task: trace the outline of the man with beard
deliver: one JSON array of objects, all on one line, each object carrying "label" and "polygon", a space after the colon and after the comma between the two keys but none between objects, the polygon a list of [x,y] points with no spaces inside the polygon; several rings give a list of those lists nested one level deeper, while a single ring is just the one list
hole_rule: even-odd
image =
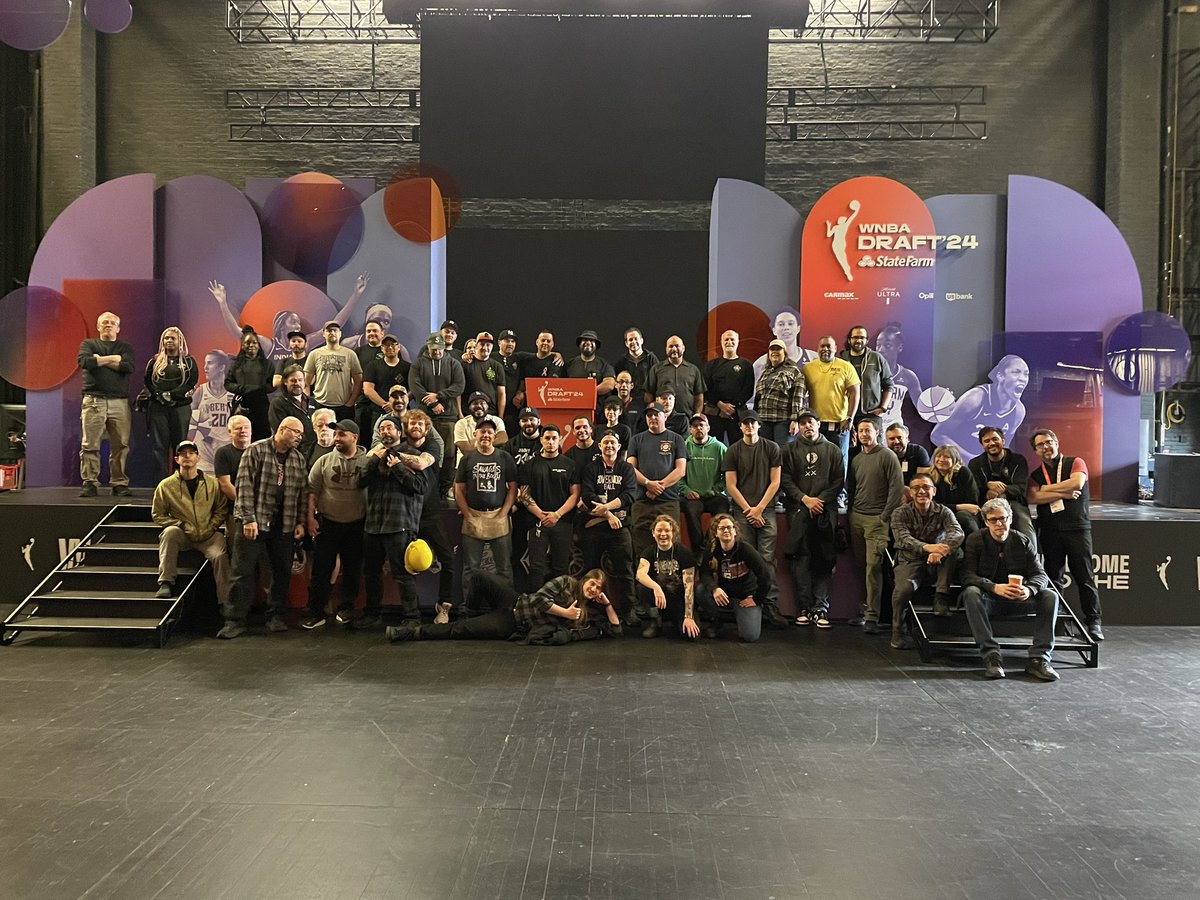
[{"label": "man with beard", "polygon": [[580,496],[579,476],[572,462],[560,453],[561,432],[553,423],[544,426],[541,437],[543,451],[534,457],[519,471],[520,501],[525,510],[521,526],[528,530],[529,583],[535,591],[552,578],[567,574],[570,560],[574,511]]},{"label": "man with beard", "polygon": [[[474,448],[464,453],[458,467],[455,486],[455,502],[462,516],[463,566],[463,584],[470,585],[476,572],[482,571],[483,549],[490,546],[496,576],[511,584],[511,530],[509,515],[515,502],[517,487],[517,468],[510,455],[495,447],[496,427],[491,417],[476,419]],[[471,616],[479,613],[472,605],[472,598],[464,594],[465,615]]]},{"label": "man with beard", "polygon": [[287,333],[289,354],[275,362],[275,373],[272,384],[273,388],[277,390],[281,387],[284,379],[284,371],[292,366],[299,366],[303,370],[307,357],[307,335],[302,331],[294,330]]},{"label": "man with beard", "polygon": [[[388,394],[388,405],[386,409],[381,411],[381,417],[376,420],[371,437],[370,446],[379,443],[379,424],[383,417],[391,417],[400,422],[401,418],[408,408],[409,396],[407,389],[404,385],[397,384],[390,388]],[[442,447],[438,439],[438,447]]]},{"label": "man with beard", "polygon": [[589,329],[581,332],[577,339],[577,343],[580,353],[567,362],[563,374],[566,378],[590,378],[596,382],[597,400],[597,409],[605,396],[615,389],[615,373],[612,366],[605,360],[597,355],[601,343],[595,331]]},{"label": "man with beard", "polygon": [[359,421],[360,433],[365,436],[373,434],[375,423],[380,416],[392,413],[389,399],[391,390],[394,386],[407,384],[411,364],[401,358],[398,339],[393,335],[385,335],[381,340],[382,358],[369,360],[364,366],[363,393],[366,403],[360,407]]},{"label": "man with beard", "polygon": [[[380,323],[368,320],[364,327],[363,340],[351,349],[346,341],[343,345],[352,350],[358,356],[363,375],[362,380],[365,388],[366,374],[369,364],[383,360],[385,355],[382,342],[386,332]],[[361,388],[354,405],[354,418],[359,425],[361,434],[369,434],[374,423],[371,412],[376,406],[374,401]]]},{"label": "man with beard", "polygon": [[909,428],[901,423],[893,423],[886,431],[886,442],[889,448],[897,457],[900,464],[903,483],[907,487],[914,475],[921,473],[927,473],[932,466],[928,451],[922,446],[909,442]]},{"label": "man with beard", "polygon": [[469,394],[482,393],[487,399],[490,408],[498,417],[503,414],[507,400],[505,370],[502,363],[491,357],[494,343],[492,335],[485,331],[478,333],[474,347],[473,357],[464,364],[465,384],[465,392]]},{"label": "man with beard", "polygon": [[706,539],[701,524],[703,514],[715,515],[730,512],[729,499],[725,492],[725,479],[723,464],[727,448],[722,442],[709,435],[709,419],[704,414],[694,414],[690,421],[690,434],[685,440],[687,459],[685,475],[680,482],[680,489],[683,499],[683,514],[688,530],[690,546],[698,552]]},{"label": "man with beard", "polygon": [[[542,446],[541,439],[542,429],[539,411],[530,407],[524,407],[518,415],[519,429],[518,434],[505,445],[505,449],[513,458],[517,466],[518,472],[536,456],[540,454]],[[516,581],[522,589],[528,589],[526,572],[519,562],[526,556],[528,532],[530,523],[525,519],[523,509],[518,507],[513,514],[512,555],[512,568]]]},{"label": "man with beard", "polygon": [[857,374],[853,366],[844,360],[836,357],[836,342],[831,334],[820,338],[818,345],[818,359],[809,362],[802,368],[810,406],[821,419],[821,434],[840,448],[844,459],[848,460],[850,437],[851,419],[858,407],[860,387]]},{"label": "man with beard", "polygon": [[311,421],[315,409],[311,400],[305,392],[306,380],[304,370],[299,365],[290,365],[284,371],[282,389],[273,399],[268,410],[268,420],[273,431],[277,430],[281,421],[289,416],[293,416],[300,420],[304,428],[305,433],[298,447],[301,454],[307,459],[313,447],[317,442],[317,436]]},{"label": "man with beard", "polygon": [[853,410],[855,426],[864,416],[880,417],[891,404],[892,396],[892,373],[889,364],[878,352],[868,347],[868,331],[863,325],[852,327],[847,335],[844,348],[839,357],[852,365],[858,377],[860,386],[858,408]]},{"label": "man with beard", "polygon": [[1082,458],[1060,455],[1058,437],[1052,430],[1043,428],[1035,431],[1029,440],[1042,463],[1031,471],[1027,491],[1029,503],[1037,505],[1037,528],[1046,571],[1060,591],[1064,590],[1067,565],[1075,580],[1088,634],[1096,641],[1103,641],[1101,602],[1094,577],[1091,528],[1088,467]]},{"label": "man with beard", "polygon": [[440,467],[439,497],[447,495],[453,480],[455,449],[453,433],[455,424],[460,417],[460,398],[465,388],[465,377],[461,362],[448,352],[445,337],[440,333],[433,333],[426,341],[425,353],[413,364],[409,377],[410,394],[431,419],[443,443],[446,455]]},{"label": "man with beard", "polygon": [[271,565],[272,583],[267,604],[267,631],[282,632],[288,629],[283,617],[286,611],[293,553],[293,542],[304,537],[308,498],[308,468],[297,448],[304,434],[302,423],[296,417],[285,417],[272,436],[250,444],[239,462],[233,528],[241,528],[241,538],[235,546],[230,597],[224,611],[225,624],[216,636],[231,640],[246,632],[246,618],[254,598],[256,570],[260,558],[265,556]]},{"label": "man with beard", "polygon": [[627,427],[632,434],[645,429],[644,418],[645,405],[638,395],[634,393],[634,385],[632,373],[624,372],[616,375],[614,380],[615,386],[615,398],[620,401],[619,414],[619,422]]},{"label": "man with beard", "polygon": [[[671,387],[661,387],[654,403],[663,409],[665,427],[669,431],[684,437],[689,433],[689,416],[677,408],[675,392]],[[641,432],[648,429],[648,420],[643,412],[642,420],[636,431]]]},{"label": "man with beard", "polygon": [[703,376],[698,367],[684,359],[685,344],[679,336],[671,336],[666,343],[666,359],[652,368],[645,392],[647,403],[653,402],[663,389],[668,387],[673,390],[680,410],[686,417],[702,412],[704,404],[704,392],[706,388]]},{"label": "man with beard", "polygon": [[492,422],[494,429],[494,443],[497,447],[507,442],[507,437],[502,420],[491,412],[492,408],[490,402],[482,392],[477,391],[470,394],[467,400],[468,414],[457,422],[454,429],[454,437],[456,453],[456,466],[464,454],[474,449],[478,422],[486,420]]},{"label": "man with beard", "polygon": [[903,649],[902,625],[904,612],[918,587],[932,580],[935,584],[933,615],[947,615],[949,611],[951,586],[964,537],[964,533],[952,510],[934,500],[935,486],[930,474],[918,474],[909,482],[913,501],[901,505],[892,513],[891,530],[896,551],[895,586],[892,595],[892,622],[891,645],[892,649]]},{"label": "man with beard", "polygon": [[984,501],[999,498],[1005,499],[1009,504],[1012,527],[1029,539],[1036,549],[1036,540],[1026,494],[1029,477],[1028,463],[1024,456],[1006,448],[1004,435],[997,427],[989,425],[980,429],[977,439],[985,452],[969,460],[968,469],[975,478],[979,493]]},{"label": "man with beard", "polygon": [[754,369],[751,362],[738,356],[740,337],[736,331],[728,330],[721,335],[722,355],[709,361],[705,369],[704,378],[707,389],[705,395],[705,412],[711,424],[712,436],[727,446],[741,437],[738,425],[739,417],[753,397],[755,388]]},{"label": "man with beard", "polygon": [[633,467],[627,462],[619,460],[620,443],[613,432],[604,432],[598,442],[601,456],[584,467],[580,480],[581,494],[580,512],[577,517],[576,539],[581,552],[582,572],[600,568],[603,555],[607,555],[626,610],[634,603],[633,563],[630,512],[636,495],[637,481]]},{"label": "man with beard", "polygon": [[198,470],[199,450],[194,442],[185,439],[176,446],[176,472],[160,482],[155,491],[152,506],[153,521],[164,529],[159,537],[159,587],[156,597],[165,599],[176,594],[177,561],[179,550],[190,549],[200,551],[211,565],[216,585],[218,602],[224,605],[229,600],[229,563],[225,537],[221,530],[228,518],[230,506],[215,477]]},{"label": "man with beard", "polygon": [[405,553],[410,543],[418,537],[422,508],[428,485],[428,475],[403,463],[401,455],[418,456],[416,449],[400,439],[395,422],[388,417],[382,423],[380,429],[382,443],[367,454],[367,464],[359,482],[367,488],[364,569],[366,592],[364,614],[353,626],[363,630],[377,627],[382,622],[383,582],[383,564],[385,560],[397,585],[401,604],[402,624],[415,626],[420,624],[419,603],[414,579],[405,566]]},{"label": "man with beard", "polygon": [[525,380],[532,378],[554,378],[563,377],[564,364],[561,355],[554,351],[554,335],[548,331],[542,331],[536,336],[536,353],[522,355],[518,364],[520,379],[518,389],[514,399],[519,406],[525,407],[529,406],[529,399]]},{"label": "man with beard", "polygon": [[321,457],[312,467],[309,474],[308,531],[314,538],[307,616],[301,622],[303,629],[311,630],[324,626],[335,562],[341,560],[341,601],[335,616],[338,622],[348,625],[359,592],[360,576],[362,571],[365,515],[365,500],[360,481],[366,466],[366,455],[358,443],[358,425],[349,419],[336,424],[334,436],[334,451]]},{"label": "man with beard", "polygon": [[631,327],[625,331],[624,342],[627,352],[613,365],[616,376],[626,371],[630,375],[635,397],[642,398],[648,390],[651,370],[661,362],[653,352],[644,350],[644,338],[639,328]]},{"label": "man with beard", "polygon": [[837,512],[837,498],[844,486],[844,465],[839,448],[820,434],[819,419],[813,411],[805,409],[799,413],[799,432],[795,441],[783,449],[781,484],[790,516],[790,528],[783,555],[790,561],[795,586],[798,614],[794,624],[801,626],[814,624],[823,630],[832,627],[828,616],[830,586],[836,559],[835,533]]},{"label": "man with beard", "polygon": [[984,426],[991,426],[1000,431],[1006,438],[1015,434],[1025,418],[1026,411],[1021,399],[1030,377],[1028,365],[1021,357],[1011,354],[1003,357],[989,373],[990,384],[976,386],[966,391],[955,403],[948,417],[933,428],[931,438],[935,445],[949,444],[957,447],[964,460],[968,461],[978,453],[977,435]]},{"label": "man with beard", "polygon": [[524,401],[523,397],[518,400],[521,380],[520,365],[521,358],[530,355],[526,352],[517,352],[517,337],[514,331],[506,329],[498,335],[496,360],[504,369],[507,400],[504,409],[498,411],[505,423],[505,430],[510,434],[515,434],[518,428],[518,413]]},{"label": "man with beard", "polygon": [[341,346],[341,327],[336,321],[331,320],[324,325],[325,346],[313,350],[306,359],[304,370],[315,404],[333,410],[336,419],[350,418],[362,385],[362,368],[358,355],[353,351]]}]

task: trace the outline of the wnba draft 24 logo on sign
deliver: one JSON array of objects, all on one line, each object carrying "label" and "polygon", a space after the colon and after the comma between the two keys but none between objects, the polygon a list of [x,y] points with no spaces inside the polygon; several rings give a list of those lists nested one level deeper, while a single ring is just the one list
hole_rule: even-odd
[{"label": "wnba draft 24 logo on sign", "polygon": [[[899,221],[868,222],[862,221],[857,226],[855,249],[859,251],[884,251],[860,256],[857,263],[858,268],[932,268],[935,263],[934,255],[925,255],[929,251],[975,249],[980,245],[975,234],[915,234],[907,222]],[[862,201],[856,198],[847,203],[848,213],[837,216],[835,221],[825,219],[825,236],[829,240],[832,253],[846,280],[853,283],[854,276],[849,257],[849,245],[852,228],[862,209]]]}]

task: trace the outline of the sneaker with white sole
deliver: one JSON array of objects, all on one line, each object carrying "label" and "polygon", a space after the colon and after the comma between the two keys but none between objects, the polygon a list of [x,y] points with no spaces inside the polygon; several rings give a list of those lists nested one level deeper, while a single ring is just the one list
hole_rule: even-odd
[{"label": "sneaker with white sole", "polygon": [[452,604],[448,602],[440,602],[435,605],[436,613],[432,623],[437,624],[448,624],[450,620],[450,613],[452,608]]},{"label": "sneaker with white sole", "polygon": [[815,614],[814,621],[817,628],[824,629],[829,629],[833,627],[826,611],[822,610]]},{"label": "sneaker with white sole", "polygon": [[798,626],[809,626],[812,622],[812,617],[807,609],[800,611],[793,623]]}]

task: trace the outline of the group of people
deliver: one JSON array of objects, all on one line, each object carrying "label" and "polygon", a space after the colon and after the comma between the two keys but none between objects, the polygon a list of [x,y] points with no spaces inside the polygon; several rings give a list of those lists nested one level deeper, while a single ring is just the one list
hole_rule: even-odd
[{"label": "group of people", "polygon": [[[727,619],[744,641],[758,641],[763,625],[830,627],[829,598],[843,511],[854,563],[865,573],[866,592],[854,624],[878,633],[886,562],[893,561],[892,646],[904,647],[903,619],[912,594],[924,581],[934,584],[934,614],[949,614],[957,584],[990,676],[1003,673],[988,617],[1032,601],[1039,619],[1028,671],[1049,681],[1057,598],[1034,552],[1038,544],[1058,585],[1069,560],[1092,637],[1102,639],[1099,598],[1092,575],[1086,463],[1061,454],[1052,431],[1038,430],[1033,445],[1043,465],[1032,471],[997,427],[983,427],[977,437],[983,452],[964,466],[958,446],[918,447],[900,421],[882,424],[895,399],[892,370],[860,325],[849,330],[840,353],[833,335],[820,337],[817,353],[798,366],[785,339],[775,338],[760,365],[739,356],[737,331],[721,334],[721,354],[701,367],[686,360],[683,338],[669,337],[662,360],[646,348],[639,328],[625,331],[625,353],[612,363],[599,355],[600,338],[588,329],[576,336],[577,355],[563,359],[549,330],[537,334],[534,351],[518,352],[515,332],[477,333],[468,351],[455,350],[459,326],[447,319],[410,364],[400,357],[396,338],[367,323],[366,339],[355,351],[340,346],[340,322],[325,323],[323,347],[306,353],[307,334],[296,330],[287,357],[265,365],[260,338],[248,329],[225,384],[240,400],[210,474],[199,470],[200,446],[178,433],[183,416],[147,411],[157,452],[171,452],[171,469],[155,491],[154,518],[162,526],[160,595],[172,595],[178,549],[191,546],[211,560],[225,617],[221,638],[244,634],[262,557],[270,562],[267,630],[283,630],[294,543],[312,541],[312,574],[304,628],[318,629],[330,619],[366,629],[382,626],[385,561],[399,593],[401,621],[386,630],[391,640],[488,636],[553,643],[638,629],[644,637],[714,635]],[[79,352],[84,376],[82,471],[85,497],[96,495],[99,443],[107,429],[114,495],[129,493],[122,463],[128,444],[128,376],[133,370],[133,349],[118,339],[120,319],[106,312]],[[167,328],[144,376],[154,402],[168,411],[190,404],[198,374],[180,329]],[[525,382],[538,377],[587,377],[596,382],[597,409],[572,421],[568,436],[530,404]],[[434,623],[423,625],[405,552],[419,537],[428,543],[440,572]],[[444,511],[448,503],[461,515],[462,597],[452,596],[455,549]],[[798,615],[791,621],[779,612],[776,565],[790,567]],[[787,516],[787,540],[778,541],[779,514]],[[366,606],[353,616],[361,582]],[[1028,504],[1039,509],[1035,537]],[[334,610],[328,609],[335,581],[340,585]]]}]

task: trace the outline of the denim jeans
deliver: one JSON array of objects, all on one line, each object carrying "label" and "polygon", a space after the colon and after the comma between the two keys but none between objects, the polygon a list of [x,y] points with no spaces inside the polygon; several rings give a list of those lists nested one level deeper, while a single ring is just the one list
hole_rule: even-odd
[{"label": "denim jeans", "polygon": [[1047,589],[1038,592],[1027,601],[1008,601],[989,593],[984,593],[979,587],[967,587],[961,595],[973,635],[980,648],[982,655],[999,651],[999,646],[994,638],[991,621],[992,616],[1016,615],[1027,614],[1032,608],[1036,615],[1033,639],[1029,655],[1031,659],[1041,658],[1049,662],[1052,655],[1057,614],[1057,594],[1052,590]]}]

